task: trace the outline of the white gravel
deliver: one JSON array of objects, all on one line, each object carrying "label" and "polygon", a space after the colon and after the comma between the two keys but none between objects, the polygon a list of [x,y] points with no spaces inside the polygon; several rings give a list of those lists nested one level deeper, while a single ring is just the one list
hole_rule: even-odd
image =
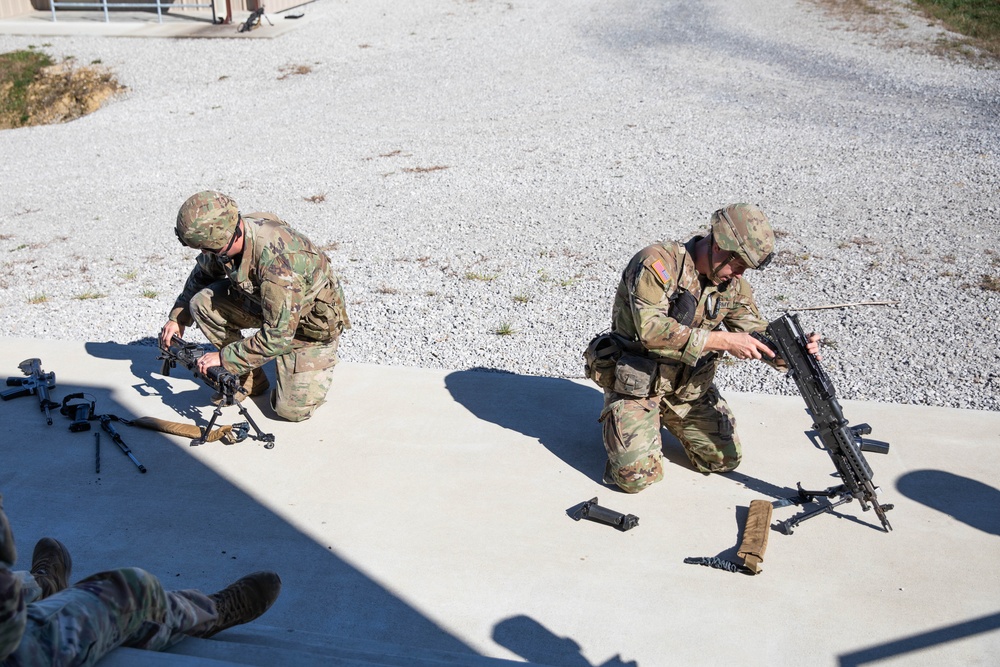
[{"label": "white gravel", "polygon": [[[607,327],[619,272],[633,253],[652,241],[688,237],[722,204],[748,200],[764,207],[780,234],[781,262],[752,278],[765,314],[774,318],[785,309],[872,300],[899,304],[801,312],[802,324],[827,336],[826,363],[842,398],[1000,410],[999,293],[982,287],[987,278],[1000,281],[1000,69],[932,53],[940,33],[896,2],[891,30],[860,32],[809,3],[790,0],[412,0],[324,0],[307,6],[300,27],[273,40],[0,36],[0,52],[34,45],[55,56],[103,62],[130,91],[95,114],[68,124],[0,132],[0,336],[151,343],[190,267],[194,253],[178,245],[171,226],[184,198],[207,187],[233,194],[244,210],[273,210],[325,246],[344,279],[355,327],[343,338],[342,357],[347,361],[451,369],[483,368],[559,377],[581,376],[580,352],[593,334]],[[795,386],[758,363],[733,363],[720,374],[723,389],[790,394]],[[299,64],[311,72],[285,75]]]}]

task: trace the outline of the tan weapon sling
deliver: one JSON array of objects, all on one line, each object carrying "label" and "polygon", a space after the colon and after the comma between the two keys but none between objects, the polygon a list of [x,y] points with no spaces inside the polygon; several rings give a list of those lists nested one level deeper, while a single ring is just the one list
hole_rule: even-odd
[{"label": "tan weapon sling", "polygon": [[[201,437],[201,430],[197,425],[169,421],[151,417],[140,417],[133,420],[129,420],[129,424],[156,431],[186,437],[193,440]],[[223,425],[216,428],[207,435],[205,442],[214,442],[222,439],[226,444],[234,444],[239,441],[238,434],[233,432],[233,425]]]}]

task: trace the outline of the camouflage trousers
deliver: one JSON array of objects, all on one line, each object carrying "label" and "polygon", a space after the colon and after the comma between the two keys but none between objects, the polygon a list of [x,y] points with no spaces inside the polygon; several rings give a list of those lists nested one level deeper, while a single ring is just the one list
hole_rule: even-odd
[{"label": "camouflage trousers", "polygon": [[[324,343],[295,339],[292,351],[275,358],[277,385],[270,398],[271,406],[280,417],[295,422],[308,419],[325,400],[333,379],[333,370],[338,361],[337,351],[340,337],[335,337],[332,341]],[[190,301],[190,312],[196,324],[209,341],[219,349],[243,338],[242,329],[261,328],[263,323],[259,306],[234,291],[228,279],[214,283],[197,293]]]},{"label": "camouflage trousers", "polygon": [[80,581],[68,588],[44,599],[36,599],[41,592],[30,573],[9,571],[4,568],[0,570],[0,579],[21,589],[15,597],[0,606],[13,614],[0,613],[0,636],[9,641],[12,637],[7,628],[24,628],[17,648],[1,664],[5,667],[92,665],[119,645],[157,651],[169,648],[188,634],[210,628],[218,618],[214,601],[198,590],[165,591],[156,577],[138,568],[127,568],[98,573]]},{"label": "camouflage trousers", "polygon": [[631,494],[663,479],[661,427],[665,426],[680,442],[694,467],[701,472],[727,472],[737,468],[741,459],[741,445],[735,429],[735,419],[728,405],[714,385],[700,398],[690,403],[671,403],[662,396],[635,399],[606,389],[604,407],[600,418],[603,428],[604,445],[608,454],[610,476],[621,489]]}]

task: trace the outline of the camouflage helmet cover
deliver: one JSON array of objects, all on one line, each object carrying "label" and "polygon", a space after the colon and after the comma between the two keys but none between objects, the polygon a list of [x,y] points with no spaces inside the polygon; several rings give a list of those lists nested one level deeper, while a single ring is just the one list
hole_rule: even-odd
[{"label": "camouflage helmet cover", "polygon": [[175,231],[178,238],[183,245],[193,248],[217,251],[225,247],[234,235],[239,217],[239,212],[236,202],[227,195],[214,191],[202,191],[188,198],[181,207],[177,215]]},{"label": "camouflage helmet cover", "polygon": [[730,205],[716,211],[711,218],[711,230],[716,244],[722,249],[735,253],[750,269],[764,269],[772,259],[775,243],[775,237],[767,217],[760,208],[752,204],[740,203]]}]

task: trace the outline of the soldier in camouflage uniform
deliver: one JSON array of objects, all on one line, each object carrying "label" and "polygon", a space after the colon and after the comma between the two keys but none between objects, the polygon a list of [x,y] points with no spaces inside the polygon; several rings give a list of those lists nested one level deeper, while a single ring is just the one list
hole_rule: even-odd
[{"label": "soldier in camouflage uniform", "polygon": [[165,650],[188,636],[207,638],[230,627],[251,621],[264,613],[278,597],[281,583],[277,573],[264,571],[246,576],[215,594],[207,595],[197,590],[165,591],[156,577],[138,568],[124,568],[95,574],[69,586],[71,559],[65,545],[51,538],[42,538],[34,548],[31,572],[10,571],[16,559],[16,549],[0,496],[0,667],[92,666],[118,645],[153,650]]},{"label": "soldier in camouflage uniform", "polygon": [[[262,395],[270,386],[262,365],[274,358],[277,364],[277,386],[271,395],[271,404],[278,415],[291,421],[305,421],[324,401],[332,380],[340,334],[350,327],[342,287],[326,256],[310,240],[270,213],[241,215],[235,201],[220,192],[204,191],[190,197],[179,210],[175,231],[182,244],[202,251],[160,334],[161,346],[167,347],[174,334],[182,335],[185,327],[194,323],[221,352],[203,355],[198,362],[201,373],[217,364],[242,377],[248,396]],[[244,339],[242,329],[258,329]]]},{"label": "soldier in camouflage uniform", "polygon": [[[764,269],[774,254],[774,236],[766,215],[753,204],[732,204],[712,214],[709,233],[681,243],[654,244],[636,253],[625,269],[614,300],[611,338],[604,338],[604,371],[595,373],[594,348],[603,338],[597,337],[588,351],[588,374],[605,389],[604,408],[600,416],[608,462],[603,480],[633,494],[663,478],[660,429],[664,425],[681,443],[694,467],[703,473],[733,471],[741,461],[741,447],[733,414],[713,382],[716,369],[724,353],[741,360],[774,357],[768,348],[749,334],[766,329],[767,321],[760,315],[750,285],[742,276],[746,269]],[[810,335],[810,352],[818,352],[818,334]]]}]

